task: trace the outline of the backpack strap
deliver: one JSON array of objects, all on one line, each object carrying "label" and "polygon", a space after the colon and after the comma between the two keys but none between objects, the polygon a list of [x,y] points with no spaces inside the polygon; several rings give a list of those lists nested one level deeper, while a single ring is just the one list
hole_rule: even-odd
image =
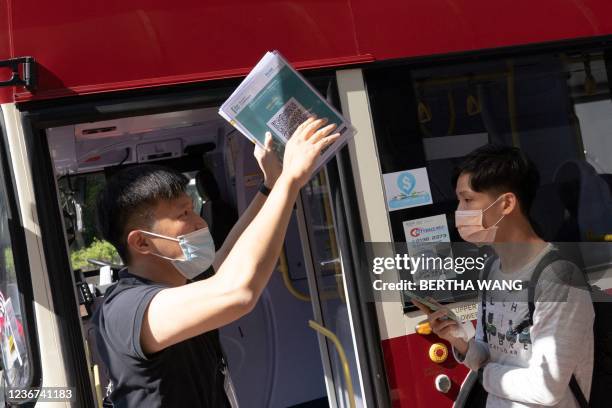
[{"label": "backpack strap", "polygon": [[[538,281],[544,269],[551,264],[556,261],[564,259],[561,255],[558,250],[553,249],[546,254],[544,256],[538,263],[535,268],[528,287],[528,300],[529,316],[528,325],[533,326],[533,318],[535,310],[535,293]],[[581,408],[588,408],[589,406],[588,402],[578,383],[574,374],[572,374],[569,385],[572,392],[580,407]]]},{"label": "backpack strap", "polygon": [[551,250],[542,257],[534,269],[533,274],[530,280],[528,287],[528,307],[529,313],[528,317],[529,321],[529,326],[533,326],[533,317],[535,310],[535,294],[537,285],[540,277],[544,269],[555,261],[563,259],[557,249]]},{"label": "backpack strap", "polygon": [[584,395],[580,387],[574,374],[573,373],[569,384],[569,386],[580,407],[581,408],[589,408],[589,404]]}]

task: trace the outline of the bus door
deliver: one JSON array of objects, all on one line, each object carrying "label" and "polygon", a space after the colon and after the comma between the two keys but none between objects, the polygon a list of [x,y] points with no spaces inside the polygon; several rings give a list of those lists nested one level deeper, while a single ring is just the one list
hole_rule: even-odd
[{"label": "bus door", "polygon": [[[315,336],[318,341],[318,349],[327,398],[326,404],[332,407],[364,407],[385,406],[387,398],[381,361],[370,357],[364,333],[371,316],[364,316],[356,275],[356,248],[352,247],[354,231],[349,231],[352,220],[347,219],[345,209],[351,193],[340,180],[343,165],[348,163],[348,151],[345,149],[316,175],[302,190],[296,204],[278,266],[279,274],[273,278],[267,289],[263,301],[268,297],[276,298],[277,313],[281,314],[290,309],[294,323],[292,330],[304,337]],[[236,142],[239,159],[235,163],[236,196],[239,207],[246,205],[259,184],[253,178],[258,172],[256,163],[251,159],[252,145],[240,137]],[[340,107],[334,76],[318,78],[314,77],[309,78],[322,94],[326,95],[330,101]],[[244,327],[245,321],[257,318],[254,313],[222,330],[229,344],[236,343],[236,328]],[[253,398],[261,393],[259,388],[248,386],[245,381],[245,388],[254,388]],[[296,300],[302,310],[308,309],[309,313],[297,314]],[[293,384],[293,389],[298,390],[308,384]],[[307,348],[298,351],[305,356],[311,351]],[[279,299],[280,293],[287,298],[284,304]],[[376,392],[374,383],[380,388],[381,392]],[[371,333],[366,336],[372,339],[375,334]],[[378,340],[371,342],[378,347]],[[311,333],[303,333],[304,328]]]},{"label": "bus door", "polygon": [[[277,269],[254,311],[241,319],[221,329],[221,337],[231,367],[241,367],[233,377],[240,401],[250,401],[253,406],[283,406],[300,395],[312,395],[314,389],[321,398],[306,406],[327,407],[367,407],[364,400],[352,331],[342,265],[342,258],[332,207],[328,172],[323,168],[301,191],[291,219]],[[262,181],[258,166],[252,156],[253,145],[240,135],[234,134],[228,140],[228,155],[233,161],[231,178],[234,182],[235,198],[239,212],[246,208]],[[297,370],[301,371],[301,376],[286,375]]]},{"label": "bus door", "polygon": [[[470,152],[487,142],[520,147],[534,162],[540,173],[540,184],[530,215],[537,231],[546,241],[572,244],[580,257],[591,283],[607,290],[612,286],[610,235],[612,230],[611,163],[612,152],[608,135],[610,111],[609,52],[602,49],[568,50],[528,56],[512,55],[465,62],[460,61],[412,65],[399,64],[338,72],[338,83],[344,111],[361,132],[349,147],[361,223],[366,242],[388,242],[413,243],[427,235],[434,241],[461,242],[454,225],[454,212],[457,205],[452,179],[454,167]],[[465,394],[460,392],[468,370],[454,359],[448,344],[435,336],[414,329],[425,317],[398,292],[395,298],[376,303],[386,371],[393,407],[449,407],[456,403],[460,405]],[[476,293],[462,293],[460,304],[450,299],[450,306],[461,319],[476,321],[477,316]],[[398,184],[401,176],[410,181],[404,192]]]},{"label": "bus door", "polygon": [[[12,164],[24,172],[19,185],[30,188],[25,205],[37,219],[39,244],[33,252],[44,265],[36,270],[47,278],[52,315],[59,316],[58,333],[37,331],[41,349],[51,346],[50,338],[60,341],[52,347],[56,353],[42,360],[42,380],[75,387],[79,406],[100,406],[113,388],[97,352],[89,318],[103,299],[105,289],[116,280],[122,262],[109,244],[102,241],[95,228],[95,197],[109,177],[122,168],[140,163],[156,163],[176,168],[190,179],[188,189],[200,214],[210,223],[213,236],[223,234],[255,194],[262,177],[252,156],[253,147],[216,113],[219,106],[236,86],[236,80],[205,85],[205,89],[155,90],[136,94],[127,92],[83,100],[77,97],[58,101],[7,106],[15,129],[13,150],[23,155]],[[346,407],[385,406],[374,399],[387,397],[380,357],[368,355],[368,344],[380,344],[371,323],[372,313],[361,309],[355,262],[358,255],[349,236],[357,236],[343,209],[352,199],[345,199],[348,185],[340,181],[343,168],[334,159],[300,193],[277,270],[253,313],[219,330],[239,400],[242,406],[267,407]],[[334,73],[310,74],[309,78],[321,91],[337,97]],[[47,327],[51,321],[43,315],[37,327]],[[64,373],[64,383],[50,373]],[[347,150],[341,155],[348,164]]]}]

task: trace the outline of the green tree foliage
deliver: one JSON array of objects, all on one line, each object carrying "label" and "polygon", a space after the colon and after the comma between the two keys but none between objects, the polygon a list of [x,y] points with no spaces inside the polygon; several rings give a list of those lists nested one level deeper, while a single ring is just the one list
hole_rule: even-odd
[{"label": "green tree foliage", "polygon": [[91,244],[87,247],[72,252],[71,257],[71,262],[73,269],[92,269],[97,267],[87,262],[87,259],[93,259],[110,262],[116,264],[121,264],[120,258],[114,246],[108,242],[94,238]]}]

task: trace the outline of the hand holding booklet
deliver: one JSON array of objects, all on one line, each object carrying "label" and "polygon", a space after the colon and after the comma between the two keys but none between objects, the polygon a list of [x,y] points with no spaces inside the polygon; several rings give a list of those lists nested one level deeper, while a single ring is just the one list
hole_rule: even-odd
[{"label": "hand holding booklet", "polygon": [[[412,291],[405,290],[403,293],[412,301],[416,301],[430,310],[427,311],[420,308],[423,311],[429,314],[438,310],[443,306],[436,302],[432,302],[427,298],[423,297]],[[445,318],[453,320],[457,322],[457,323],[461,323],[461,320],[452,310],[448,309],[446,316],[443,317],[442,320]]]},{"label": "hand holding booklet", "polygon": [[337,125],[336,132],[341,135],[336,142],[323,151],[315,166],[315,171],[323,165],[355,134],[355,128],[335,109],[276,51],[266,53],[263,57],[219,110],[219,114],[227,120],[244,135],[253,142],[264,148],[265,132],[271,132],[273,140],[273,147],[281,163],[283,159],[284,147],[299,125],[311,116],[315,115],[319,118],[328,118],[328,123]]}]

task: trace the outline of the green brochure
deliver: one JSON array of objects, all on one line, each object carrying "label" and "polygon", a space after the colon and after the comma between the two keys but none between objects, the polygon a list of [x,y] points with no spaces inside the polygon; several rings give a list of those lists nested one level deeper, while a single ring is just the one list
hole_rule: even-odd
[{"label": "green brochure", "polygon": [[263,146],[266,131],[270,131],[273,137],[274,148],[281,162],[285,145],[298,126],[310,116],[315,115],[319,118],[327,118],[330,124],[335,123],[338,127],[336,131],[342,136],[323,152],[317,163],[317,169],[330,159],[356,132],[347,120],[322,97],[277,51],[267,52],[236,90],[220,108],[219,113],[243,134],[253,142]]}]

